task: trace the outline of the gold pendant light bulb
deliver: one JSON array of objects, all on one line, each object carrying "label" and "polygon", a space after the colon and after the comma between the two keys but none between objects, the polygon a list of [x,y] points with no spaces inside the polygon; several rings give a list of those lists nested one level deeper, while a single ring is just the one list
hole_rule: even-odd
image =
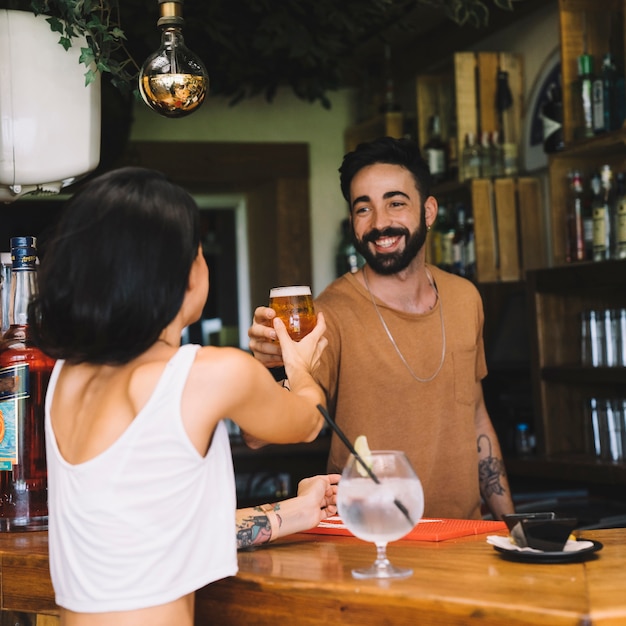
[{"label": "gold pendant light bulb", "polygon": [[196,110],[203,102],[207,93],[209,80],[207,72],[201,60],[185,46],[182,31],[183,19],[181,13],[183,0],[159,0],[161,16],[156,24],[162,29],[161,44],[160,48],[146,59],[139,74],[139,89],[145,103],[159,114],[172,118],[182,117]]}]

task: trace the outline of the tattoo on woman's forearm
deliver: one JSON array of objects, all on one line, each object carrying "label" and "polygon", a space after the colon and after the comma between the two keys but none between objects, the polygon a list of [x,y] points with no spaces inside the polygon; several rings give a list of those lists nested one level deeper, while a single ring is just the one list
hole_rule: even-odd
[{"label": "tattoo on woman's forearm", "polygon": [[[271,538],[271,525],[268,517],[266,513],[261,512],[257,515],[251,515],[243,519],[238,523],[236,536],[237,538],[237,547],[242,548],[267,543]],[[254,510],[260,510],[258,507]]]},{"label": "tattoo on woman's forearm", "polygon": [[480,490],[484,498],[488,498],[492,495],[503,495],[505,490],[500,479],[506,475],[504,464],[502,459],[493,456],[491,441],[487,435],[481,434],[477,441],[479,454],[484,451],[481,446],[485,446],[486,457],[479,459],[479,478]]}]

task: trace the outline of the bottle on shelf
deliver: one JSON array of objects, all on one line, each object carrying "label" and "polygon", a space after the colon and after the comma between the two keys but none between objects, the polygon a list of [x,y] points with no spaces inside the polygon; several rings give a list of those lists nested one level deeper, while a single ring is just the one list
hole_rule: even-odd
[{"label": "bottle on shelf", "polygon": [[45,394],[54,361],[33,345],[29,337],[28,314],[28,304],[37,293],[36,264],[36,242],[34,237],[13,237],[11,241],[12,267],[10,325],[3,337],[0,349],[0,412],[2,416],[0,448],[0,531],[40,530],[47,528],[47,478],[44,437],[44,412]]},{"label": "bottle on shelf", "polygon": [[615,210],[614,201],[614,192],[611,167],[606,164],[602,166],[600,177],[601,185],[600,193],[593,207],[593,261],[600,261],[610,259],[613,247],[612,243],[614,238],[613,232],[614,214]]},{"label": "bottle on shelf", "polygon": [[491,133],[490,141],[491,161],[492,177],[499,177],[504,175],[504,150],[500,140],[500,132],[496,130]]},{"label": "bottle on shelf", "polygon": [[584,203],[584,192],[582,175],[579,170],[570,171],[570,191],[568,202],[566,218],[567,222],[567,243],[566,262],[572,262],[581,261],[585,260],[585,247],[583,223]]},{"label": "bottle on shelf", "polygon": [[517,139],[514,135],[514,118],[513,99],[509,83],[509,73],[499,69],[497,73],[496,98],[496,108],[498,112],[500,127],[500,138],[503,149],[503,172],[504,176],[516,176],[518,172],[518,167],[519,151]]},{"label": "bottle on shelf", "polygon": [[450,210],[443,202],[439,207],[433,231],[434,257],[434,264],[447,271],[452,271],[453,259],[453,248],[454,226]]},{"label": "bottle on shelf", "polygon": [[612,130],[616,130],[621,128],[626,120],[626,77],[623,64],[619,61],[619,57],[616,57],[616,65],[614,91],[614,114]]},{"label": "bottle on shelf", "polygon": [[453,114],[450,118],[450,124],[447,142],[447,174],[449,179],[456,180],[459,175],[459,163],[460,161],[457,131],[457,123],[456,116]]},{"label": "bottle on shelf", "polygon": [[594,135],[593,112],[593,56],[589,54],[583,54],[578,57],[579,99],[582,116],[582,120],[581,137],[591,137]]},{"label": "bottle on shelf", "polygon": [[541,115],[543,127],[543,146],[546,153],[552,153],[564,150],[563,127],[563,111],[562,90],[560,82],[561,77],[559,73],[557,82],[552,83],[548,89],[548,98],[542,107]]},{"label": "bottle on shelf", "polygon": [[429,138],[423,148],[425,160],[428,164],[433,182],[438,183],[443,181],[446,176],[446,146],[441,137],[440,116],[435,114],[430,117],[429,124]]},{"label": "bottle on shelf", "polygon": [[11,290],[12,261],[10,252],[2,252],[0,255],[0,297],[1,306],[0,311],[1,318],[0,337],[9,328],[9,317]]},{"label": "bottle on shelf", "polygon": [[466,210],[464,204],[460,203],[456,207],[456,219],[454,227],[454,233],[452,241],[453,257],[452,269],[453,273],[464,277],[466,273],[467,255]]},{"label": "bottle on shelf", "polygon": [[616,67],[611,53],[606,53],[603,58],[600,73],[594,80],[592,88],[593,110],[593,129],[596,134],[607,132],[618,128],[617,122],[616,101]]},{"label": "bottle on shelf", "polygon": [[593,78],[592,85],[592,125],[594,134],[600,134],[606,132],[608,129],[605,122],[605,113],[608,109],[609,103],[605,99],[605,95],[603,75],[601,74]]},{"label": "bottle on shelf", "polygon": [[466,254],[465,277],[472,281],[476,281],[476,255],[475,244],[474,223],[474,219],[471,213],[467,216],[466,231],[466,243],[465,248]]},{"label": "bottle on shelf", "polygon": [[341,223],[341,238],[337,249],[336,260],[336,276],[338,277],[348,272],[353,273],[357,272],[359,268],[363,266],[365,261],[355,248],[352,238],[351,231],[351,226],[349,218],[345,218]]},{"label": "bottle on shelf", "polygon": [[585,201],[583,217],[583,225],[585,248],[585,257],[588,261],[593,259],[593,215],[594,207],[601,202],[600,193],[601,195],[601,181],[599,172],[595,172],[590,176],[589,187],[589,194]]},{"label": "bottle on shelf", "polygon": [[481,177],[481,151],[480,146],[476,143],[476,139],[474,133],[470,132],[465,135],[465,143],[462,155],[462,180],[468,180]]},{"label": "bottle on shelf", "polygon": [[481,177],[485,178],[489,178],[493,177],[493,155],[491,147],[490,136],[488,132],[485,131],[481,133],[480,145],[481,151]]},{"label": "bottle on shelf", "polygon": [[515,441],[516,452],[520,458],[532,456],[535,444],[534,437],[530,432],[529,424],[524,422],[516,424]]},{"label": "bottle on shelf", "polygon": [[385,61],[384,68],[384,97],[382,102],[379,107],[379,112],[382,113],[398,112],[403,110],[396,97],[395,86],[393,75],[391,57],[391,46],[385,43],[384,50]]},{"label": "bottle on shelf", "polygon": [[615,248],[613,256],[618,259],[626,259],[626,172],[623,171],[616,174],[616,205],[614,229],[615,233]]}]

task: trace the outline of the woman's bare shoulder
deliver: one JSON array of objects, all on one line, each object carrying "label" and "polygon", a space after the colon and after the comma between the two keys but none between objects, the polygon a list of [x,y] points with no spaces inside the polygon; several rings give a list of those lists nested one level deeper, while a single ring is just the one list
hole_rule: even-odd
[{"label": "woman's bare shoulder", "polygon": [[254,357],[244,350],[234,347],[221,347],[208,346],[199,348],[193,370],[194,375],[199,375],[204,381],[211,380],[225,382],[235,378],[239,380],[248,376],[258,375],[259,370],[265,369]]}]

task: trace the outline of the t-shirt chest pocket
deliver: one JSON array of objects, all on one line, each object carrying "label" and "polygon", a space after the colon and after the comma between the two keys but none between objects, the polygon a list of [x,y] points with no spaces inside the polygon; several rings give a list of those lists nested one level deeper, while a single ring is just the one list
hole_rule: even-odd
[{"label": "t-shirt chest pocket", "polygon": [[474,403],[475,399],[475,392],[476,378],[475,374],[476,364],[476,351],[473,347],[472,349],[459,350],[452,353],[454,372],[454,387],[455,401],[461,404],[470,405]]}]

